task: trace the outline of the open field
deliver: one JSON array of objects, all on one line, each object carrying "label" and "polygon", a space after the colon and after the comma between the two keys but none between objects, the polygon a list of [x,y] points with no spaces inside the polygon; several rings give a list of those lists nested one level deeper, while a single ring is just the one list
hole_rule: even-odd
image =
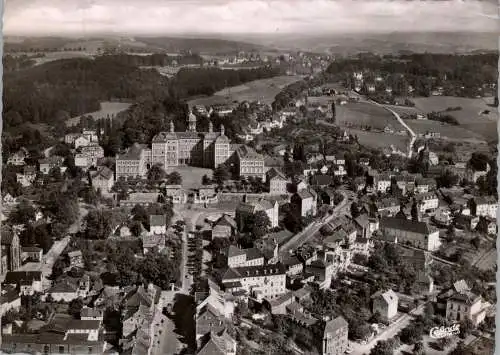
[{"label": "open field", "polygon": [[[120,112],[124,111],[132,105],[130,103],[118,102],[101,102],[101,110],[85,114],[83,116],[91,116],[97,120],[105,118],[109,115],[111,116]],[[81,116],[70,118],[66,123],[67,126],[71,126],[78,125]]]},{"label": "open field", "polygon": [[485,143],[485,138],[480,134],[474,132],[461,126],[455,126],[448,124],[430,120],[416,120],[408,119],[403,121],[417,134],[421,133],[424,134],[427,132],[439,132],[442,138],[444,137],[451,140],[468,141],[474,143]]},{"label": "open field", "polygon": [[380,149],[388,148],[390,149],[392,145],[397,149],[403,152],[407,152],[410,139],[408,136],[403,136],[392,134],[373,132],[347,128],[347,132],[353,135],[357,135],[360,144],[367,147],[371,148]]},{"label": "open field", "polygon": [[383,130],[388,125],[390,125],[397,131],[405,129],[388,110],[370,103],[362,102],[355,103],[348,103],[344,105],[336,105],[336,121],[339,125],[348,127],[352,125],[352,128],[364,126],[369,126],[373,129]]},{"label": "open field", "polygon": [[260,101],[267,104],[271,104],[274,100],[274,97],[286,86],[303,78],[302,76],[277,76],[277,77],[252,81],[245,84],[227,88],[217,92],[212,96],[193,99],[188,102],[188,106],[199,105],[229,104],[235,101],[241,102],[246,100],[249,101]]},{"label": "open field", "polygon": [[175,171],[181,175],[182,179],[182,186],[187,189],[192,189],[199,188],[203,185],[201,182],[203,175],[207,175],[210,179],[212,176],[212,170],[210,169],[201,168],[189,166],[181,166],[177,167],[171,167],[164,170],[169,174]]},{"label": "open field", "polygon": [[[450,114],[457,119],[461,127],[481,135],[488,141],[494,141],[498,140],[497,128],[498,114],[497,108],[492,107],[493,98],[467,98],[439,96],[412,99],[415,103],[415,107],[423,112],[442,111],[449,107],[454,107],[461,106],[462,110],[449,112]],[[485,111],[489,111],[489,114],[480,114]]]},{"label": "open field", "polygon": [[[35,61],[35,65],[39,65],[53,61],[64,59],[79,58],[92,58],[93,54],[83,51],[62,51],[60,52],[46,52],[44,57],[31,58]],[[30,55],[29,53],[26,55]]]}]

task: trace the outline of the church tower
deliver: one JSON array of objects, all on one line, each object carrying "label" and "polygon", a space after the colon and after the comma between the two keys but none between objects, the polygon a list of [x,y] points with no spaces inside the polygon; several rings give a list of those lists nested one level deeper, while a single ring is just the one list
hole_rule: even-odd
[{"label": "church tower", "polygon": [[220,132],[223,137],[225,134],[225,129],[223,124],[221,124],[220,128]]},{"label": "church tower", "polygon": [[212,121],[209,121],[209,133],[213,133],[213,125]]},{"label": "church tower", "polygon": [[173,121],[170,121],[170,131],[171,133],[175,133],[175,129]]},{"label": "church tower", "polygon": [[189,113],[188,120],[188,131],[191,132],[196,132],[196,120],[197,120],[195,115],[194,115],[191,110]]}]

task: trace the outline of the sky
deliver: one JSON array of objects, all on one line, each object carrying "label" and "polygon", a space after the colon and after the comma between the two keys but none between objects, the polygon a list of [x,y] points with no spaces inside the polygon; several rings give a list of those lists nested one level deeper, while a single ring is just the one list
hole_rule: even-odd
[{"label": "sky", "polygon": [[479,1],[475,0],[443,0],[437,1],[401,0],[206,0],[5,0],[3,31],[5,35],[74,35],[81,36],[97,34],[156,35],[200,33],[209,34],[286,34],[290,33],[315,34],[335,33],[413,31],[469,31],[486,32],[499,30],[498,3],[494,0]]}]

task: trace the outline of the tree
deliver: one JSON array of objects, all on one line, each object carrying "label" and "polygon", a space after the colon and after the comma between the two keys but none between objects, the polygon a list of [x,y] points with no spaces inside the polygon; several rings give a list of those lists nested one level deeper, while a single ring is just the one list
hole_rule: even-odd
[{"label": "tree", "polygon": [[424,345],[422,341],[420,341],[414,344],[413,353],[416,355],[422,355],[424,352]]},{"label": "tree", "polygon": [[80,319],[80,314],[81,310],[83,307],[83,302],[81,298],[76,298],[76,299],[71,300],[68,306],[68,313],[76,319]]},{"label": "tree", "polygon": [[221,184],[223,183],[230,178],[230,172],[226,164],[221,164],[214,170],[213,177],[217,184]]},{"label": "tree", "polygon": [[168,180],[169,184],[177,185],[181,185],[182,183],[182,178],[180,174],[176,171],[174,171],[168,175]]},{"label": "tree", "polygon": [[35,220],[35,210],[32,204],[26,199],[22,199],[13,212],[9,214],[8,221],[12,224],[20,224],[27,225]]},{"label": "tree", "polygon": [[487,155],[483,153],[479,152],[473,152],[470,159],[468,163],[471,168],[475,171],[485,171],[489,162],[489,159]]},{"label": "tree", "polygon": [[171,283],[175,283],[179,277],[179,271],[178,266],[167,254],[155,253],[148,253],[148,256],[142,260],[142,261],[138,266],[138,271],[147,282],[150,282],[165,290],[169,289]]},{"label": "tree", "polygon": [[414,197],[411,209],[411,216],[413,221],[418,222],[419,220],[419,215],[418,204],[415,198]]},{"label": "tree", "polygon": [[401,341],[406,344],[414,344],[422,340],[423,333],[423,329],[419,324],[415,326],[411,325],[410,325],[402,330],[400,334]]},{"label": "tree", "polygon": [[353,219],[358,217],[360,213],[359,214],[359,209],[357,204],[356,202],[352,202],[350,208],[350,212]]},{"label": "tree", "polygon": [[449,188],[457,184],[459,180],[459,176],[454,174],[449,170],[445,170],[440,176],[436,178],[437,185],[438,187],[442,187]]},{"label": "tree", "polygon": [[393,349],[392,344],[387,341],[383,340],[379,340],[376,344],[374,348],[370,351],[370,355],[392,355],[393,353]]},{"label": "tree", "polygon": [[334,101],[333,101],[331,106],[332,112],[332,120],[331,118],[332,123],[335,123],[336,121],[336,105]]},{"label": "tree", "polygon": [[160,181],[166,178],[166,174],[164,170],[161,165],[157,164],[154,164],[149,170],[147,174],[147,176],[148,180],[153,181]]},{"label": "tree", "polygon": [[109,210],[97,209],[91,211],[84,217],[84,234],[87,239],[107,239],[110,235],[112,233],[113,229],[118,223],[118,219],[116,214]]},{"label": "tree", "polygon": [[202,185],[208,185],[210,184],[210,180],[207,175],[203,175],[202,178]]}]

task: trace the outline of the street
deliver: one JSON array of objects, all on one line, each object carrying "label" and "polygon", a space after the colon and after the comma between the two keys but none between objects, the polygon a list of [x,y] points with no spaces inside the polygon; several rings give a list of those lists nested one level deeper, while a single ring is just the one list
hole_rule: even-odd
[{"label": "street", "polygon": [[414,315],[418,315],[422,313],[425,307],[426,302],[416,308],[412,312],[404,314],[387,328],[372,339],[365,345],[355,342],[351,342],[351,344],[353,351],[352,353],[358,355],[369,354],[371,350],[376,344],[379,340],[387,340],[394,337],[396,335],[403,329],[408,326]]},{"label": "street", "polygon": [[343,195],[343,199],[340,204],[334,207],[333,213],[325,218],[324,221],[315,221],[308,226],[301,232],[292,237],[288,242],[284,244],[280,251],[280,255],[283,256],[288,255],[290,252],[306,242],[310,238],[325,224],[329,222],[334,218],[346,212],[345,208],[349,206],[347,194],[344,190],[339,192]]}]

